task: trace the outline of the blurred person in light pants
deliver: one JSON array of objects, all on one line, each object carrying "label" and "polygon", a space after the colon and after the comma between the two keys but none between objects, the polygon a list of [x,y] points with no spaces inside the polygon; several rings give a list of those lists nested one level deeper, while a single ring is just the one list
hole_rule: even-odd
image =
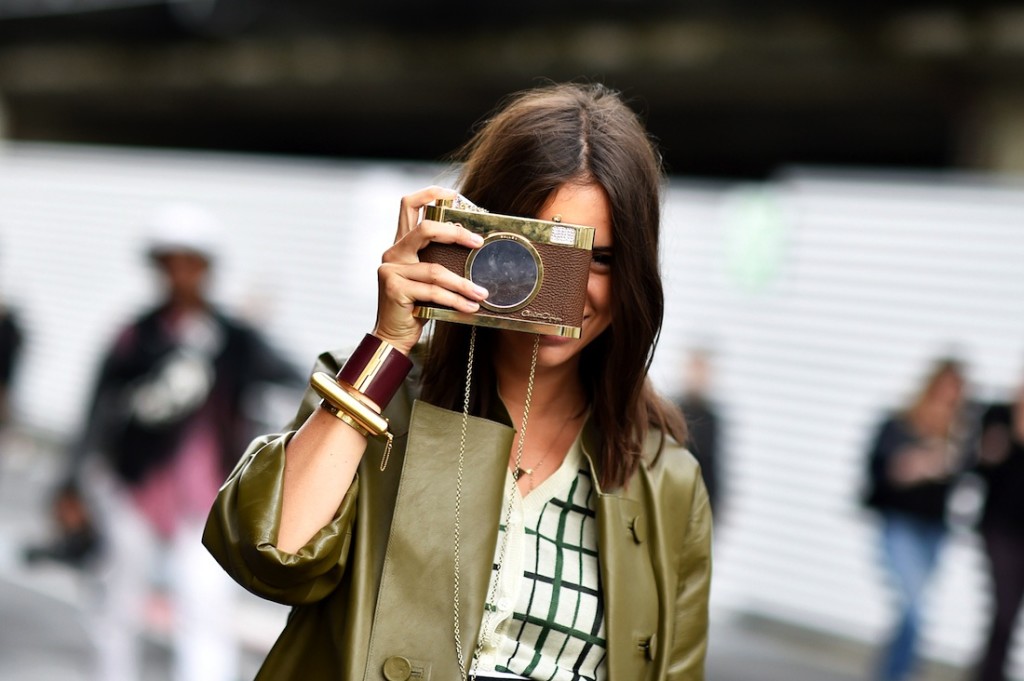
[{"label": "blurred person in light pants", "polygon": [[[141,678],[141,643],[154,573],[159,574],[170,598],[170,628],[174,681],[238,681],[239,650],[233,631],[233,607],[238,590],[201,545],[202,528],[217,491],[243,442],[251,435],[244,404],[263,383],[302,384],[301,375],[275,354],[255,331],[223,314],[207,300],[206,289],[216,252],[219,224],[208,211],[194,205],[176,204],[156,210],[149,226],[147,255],[164,285],[164,300],[121,330],[103,360],[83,433],[71,450],[69,479],[62,487],[61,504],[87,485],[89,501],[99,516],[101,551],[95,563],[101,582],[93,625],[98,655],[96,678],[105,681],[135,681]],[[85,466],[93,450],[102,454],[102,466]]]},{"label": "blurred person in light pants", "polygon": [[1024,597],[1024,381],[1011,404],[992,404],[983,413],[978,448],[977,471],[987,482],[987,492],[979,527],[989,566],[993,589],[993,607],[985,646],[975,677],[976,681],[1004,681],[1008,678],[1005,671],[1012,637]]},{"label": "blurred person in light pants", "polygon": [[955,477],[962,464],[962,416],[965,382],[962,368],[956,360],[942,359],[935,364],[918,395],[907,408],[884,418],[873,440],[868,460],[870,488],[865,503],[879,512],[882,524],[882,559],[898,596],[899,610],[895,626],[883,651],[875,677],[880,681],[903,681],[911,676],[916,664],[923,603],[927,585],[935,571],[946,531],[945,521],[947,500]]}]

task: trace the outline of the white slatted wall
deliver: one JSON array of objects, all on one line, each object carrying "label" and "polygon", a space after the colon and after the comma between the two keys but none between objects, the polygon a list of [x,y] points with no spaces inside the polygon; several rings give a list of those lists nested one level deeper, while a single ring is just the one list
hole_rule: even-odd
[{"label": "white slatted wall", "polygon": [[[1024,373],[1024,185],[1006,186],[946,178],[849,177],[805,174],[765,186],[731,187],[713,191],[676,186],[671,194],[664,261],[670,301],[663,344],[653,372],[663,387],[673,386],[685,346],[710,344],[715,350],[717,392],[727,423],[726,501],[717,546],[716,600],[723,605],[875,642],[883,636],[892,616],[878,560],[875,520],[858,506],[865,446],[882,409],[901,404],[916,388],[932,357],[955,349],[968,363],[972,382],[981,397],[1006,396]],[[928,611],[926,650],[937,658],[966,665],[979,647],[988,600],[984,564],[973,535],[960,531],[949,544]],[[1024,679],[1024,636],[1017,636],[1017,677]],[[759,255],[746,252],[743,243],[757,243]]]},{"label": "white slatted wall", "polygon": [[[887,596],[875,555],[875,526],[857,504],[865,442],[881,410],[897,404],[913,390],[931,357],[956,348],[969,364],[972,381],[984,397],[1001,396],[1024,374],[1024,186],[939,177],[919,179],[806,173],[762,185],[706,185],[673,181],[667,200],[663,257],[668,300],[666,324],[652,376],[664,392],[676,392],[684,349],[697,344],[715,348],[715,391],[727,421],[726,501],[716,547],[715,609],[751,612],[869,641],[879,640],[889,619]],[[31,338],[17,393],[17,409],[27,422],[64,437],[78,422],[97,352],[108,341],[112,326],[151,297],[152,290],[142,257],[139,226],[149,207],[163,200],[188,199],[206,203],[227,225],[217,298],[263,322],[273,341],[298,363],[307,366],[323,348],[354,343],[372,323],[375,303],[375,267],[394,232],[398,196],[440,179],[436,166],[315,162],[266,158],[8,144],[0,149],[0,296],[19,308]],[[971,534],[961,532],[950,543],[928,612],[927,650],[936,657],[965,665],[978,647],[987,595],[980,556]],[[1016,656],[1018,676],[1024,679],[1024,643],[1019,641]]]},{"label": "white slatted wall", "polygon": [[297,162],[256,157],[154,153],[9,144],[0,151],[0,294],[20,310],[31,338],[17,401],[27,421],[63,434],[80,416],[97,354],[110,341],[113,329],[154,297],[153,279],[143,255],[143,223],[152,207],[166,201],[189,200],[207,206],[223,223],[222,253],[214,296],[235,310],[263,323],[273,342],[305,369],[323,349],[354,343],[372,326],[376,301],[375,272],[381,254],[393,238],[398,211],[397,197],[437,180],[438,167]]}]

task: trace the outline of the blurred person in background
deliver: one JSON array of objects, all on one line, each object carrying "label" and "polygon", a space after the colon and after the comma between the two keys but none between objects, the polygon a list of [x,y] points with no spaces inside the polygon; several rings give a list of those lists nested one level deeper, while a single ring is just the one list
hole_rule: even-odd
[{"label": "blurred person in background", "polygon": [[987,490],[979,527],[991,575],[993,592],[993,607],[985,646],[975,677],[976,681],[1004,681],[1008,678],[1006,669],[1011,640],[1024,598],[1024,382],[1022,382],[1011,403],[992,404],[983,412],[977,450],[976,470],[986,481]]},{"label": "blurred person in background", "polygon": [[[473,314],[490,293],[453,271],[420,260],[422,248],[456,243],[467,257],[484,239],[457,224],[422,219],[421,209],[439,199],[457,199],[455,191],[432,186],[402,198],[397,235],[378,270],[377,324],[351,355],[324,353],[291,430],[255,440],[218,496],[203,541],[237,580],[264,597],[294,606],[287,624],[257,678],[350,681],[374,678],[493,679],[700,681],[704,678],[710,574],[711,516],[697,463],[682,447],[686,427],[677,409],[654,392],[646,373],[662,321],[664,302],[658,264],[661,174],[659,157],[636,114],[614,92],[597,85],[551,85],[515,96],[479,129],[465,150],[459,191],[491,212],[595,227],[594,250],[581,256],[585,287],[558,293],[578,296],[584,319],[579,339],[438,321],[425,348],[420,343],[425,321],[412,314],[416,300]],[[545,277],[560,274],[553,260],[545,265]],[[381,413],[389,419],[381,432],[372,424]]]},{"label": "blurred person in background", "polygon": [[675,402],[685,417],[688,433],[687,446],[698,461],[716,520],[721,516],[721,496],[720,474],[721,468],[720,437],[721,427],[718,409],[709,396],[712,372],[710,352],[703,349],[694,349],[687,357],[685,373],[685,387],[683,395]]},{"label": "blurred person in background", "polygon": [[0,429],[8,425],[10,417],[10,393],[16,369],[20,359],[23,340],[23,334],[21,326],[14,311],[0,301]]},{"label": "blurred person in background", "polygon": [[903,681],[911,676],[917,663],[917,650],[920,634],[922,607],[927,585],[935,570],[946,531],[946,504],[955,478],[962,466],[964,374],[961,364],[952,358],[936,361],[919,393],[908,407],[885,418],[874,437],[868,458],[869,486],[866,503],[880,514],[882,525],[882,554],[885,566],[897,593],[899,608],[894,629],[882,653],[876,676],[879,681]]},{"label": "blurred person in background", "polygon": [[[70,472],[58,493],[54,512],[66,535],[47,552],[37,547],[35,556],[75,562],[96,553],[97,542],[88,542],[95,516],[102,543],[94,564],[101,583],[92,627],[98,655],[95,679],[106,681],[138,681],[141,677],[141,652],[154,576],[159,575],[169,599],[174,681],[238,681],[239,665],[232,615],[237,589],[201,546],[202,527],[220,484],[237,457],[238,448],[253,435],[244,403],[266,382],[301,383],[300,374],[274,352],[257,332],[216,308],[207,298],[207,289],[218,248],[220,224],[204,207],[177,203],[156,209],[148,226],[147,256],[162,283],[163,299],[120,331],[102,360],[84,428],[70,451]],[[102,454],[102,466],[90,466],[93,451]]]}]

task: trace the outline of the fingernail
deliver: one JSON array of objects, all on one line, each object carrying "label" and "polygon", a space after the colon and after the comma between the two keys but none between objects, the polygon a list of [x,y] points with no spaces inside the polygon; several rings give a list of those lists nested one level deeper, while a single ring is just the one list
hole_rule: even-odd
[{"label": "fingernail", "polygon": [[474,312],[478,310],[480,306],[479,305],[478,303],[470,301],[467,306],[468,307],[470,312]]},{"label": "fingernail", "polygon": [[480,297],[485,298],[488,294],[488,290],[478,285],[474,285],[474,290]]},{"label": "fingernail", "polygon": [[482,245],[484,240],[482,236],[475,233],[471,235],[471,242],[476,246]]}]

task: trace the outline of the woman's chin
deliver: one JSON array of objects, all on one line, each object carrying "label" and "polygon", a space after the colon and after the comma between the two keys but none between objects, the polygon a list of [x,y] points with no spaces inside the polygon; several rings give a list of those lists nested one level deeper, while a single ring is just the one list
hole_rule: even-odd
[{"label": "woman's chin", "polygon": [[538,367],[547,368],[554,368],[571,361],[577,356],[582,348],[580,339],[570,338],[554,335],[536,335],[522,332],[502,331],[503,336],[498,347],[498,357],[514,352],[528,363],[534,341],[538,340]]},{"label": "woman's chin", "polygon": [[554,335],[540,335],[540,347],[564,347],[578,342],[578,339]]}]

